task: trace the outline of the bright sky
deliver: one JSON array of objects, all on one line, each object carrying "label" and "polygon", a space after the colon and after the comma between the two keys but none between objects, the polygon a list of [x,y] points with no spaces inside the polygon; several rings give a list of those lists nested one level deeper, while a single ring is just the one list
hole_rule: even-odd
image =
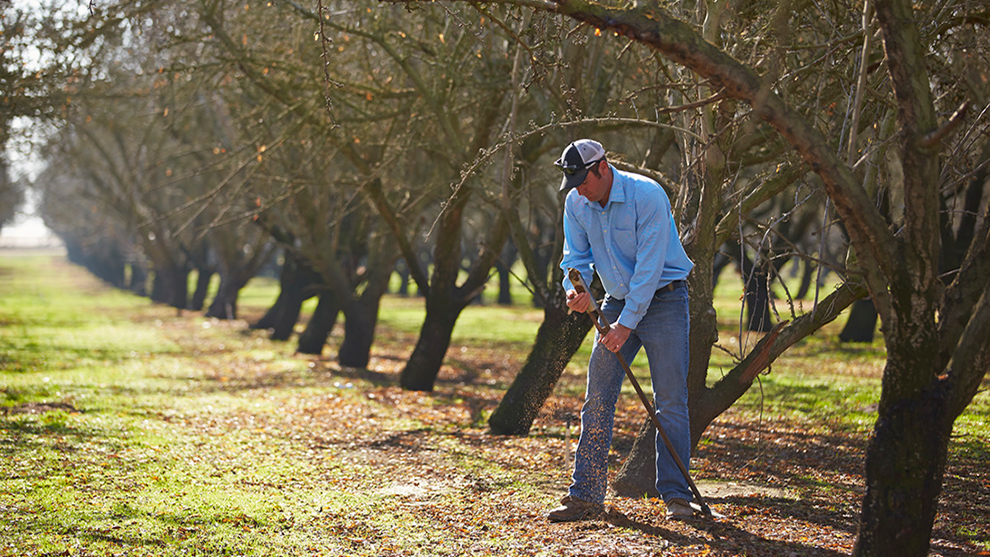
[{"label": "bright sky", "polygon": [[40,218],[32,215],[27,217],[22,217],[18,219],[13,223],[5,226],[0,231],[0,236],[16,238],[34,238],[43,237],[51,234]]},{"label": "bright sky", "polygon": [[35,215],[34,210],[37,201],[34,192],[28,191],[26,196],[27,200],[19,209],[17,216],[0,230],[0,237],[7,238],[38,238],[53,235],[44,224],[41,218]]}]

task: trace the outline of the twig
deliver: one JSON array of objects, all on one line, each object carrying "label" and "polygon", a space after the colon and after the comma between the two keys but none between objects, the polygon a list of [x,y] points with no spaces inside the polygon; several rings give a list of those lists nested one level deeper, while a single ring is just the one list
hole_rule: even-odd
[{"label": "twig", "polygon": [[921,141],[921,145],[926,148],[931,148],[936,146],[943,139],[957,128],[962,122],[968,111],[969,101],[965,101],[948,120],[948,121],[936,130],[926,135]]}]

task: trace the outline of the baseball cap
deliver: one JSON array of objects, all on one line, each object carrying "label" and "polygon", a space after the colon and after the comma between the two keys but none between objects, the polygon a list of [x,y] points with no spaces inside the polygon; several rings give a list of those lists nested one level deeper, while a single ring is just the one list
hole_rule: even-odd
[{"label": "baseball cap", "polygon": [[605,157],[605,151],[599,142],[589,139],[580,139],[569,144],[564,150],[559,160],[554,163],[564,174],[559,190],[563,192],[582,184],[591,166]]}]

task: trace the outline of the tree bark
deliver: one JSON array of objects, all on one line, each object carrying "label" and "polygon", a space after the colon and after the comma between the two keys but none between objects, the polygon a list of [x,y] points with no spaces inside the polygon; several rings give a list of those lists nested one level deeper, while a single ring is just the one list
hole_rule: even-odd
[{"label": "tree bark", "polygon": [[511,284],[511,275],[510,270],[518,255],[518,251],[512,242],[507,242],[505,247],[502,251],[502,258],[498,261],[495,264],[499,279],[499,289],[498,293],[497,304],[502,305],[512,305]]},{"label": "tree bark", "polygon": [[416,345],[400,375],[400,384],[403,389],[417,391],[432,391],[451,340],[452,330],[461,311],[466,304],[462,301],[456,301],[451,297],[440,296],[434,289],[427,299],[427,312]]},{"label": "tree bark", "polygon": [[141,263],[132,262],[130,265],[131,272],[130,276],[129,289],[137,295],[140,296],[147,296],[147,287],[146,283],[147,279],[147,272]]},{"label": "tree bark", "polygon": [[[891,397],[882,397],[879,413],[866,453],[867,492],[864,497],[859,526],[859,534],[853,554],[859,556],[881,556],[890,555],[922,557],[928,555],[931,536],[941,490],[951,429],[951,421],[946,420],[948,397],[944,383],[936,380],[913,396],[887,400]],[[924,361],[889,359],[884,372],[885,380],[907,373],[913,376]]]},{"label": "tree bark", "polygon": [[[914,19],[912,3],[906,0],[876,0],[876,13],[883,35],[887,66],[898,108],[899,137],[903,169],[904,225],[900,238],[889,245],[897,249],[896,265],[885,273],[886,283],[871,286],[871,294],[883,321],[887,356],[877,420],[867,449],[866,488],[854,556],[896,555],[927,556],[943,474],[952,420],[948,420],[946,385],[938,360],[939,335],[936,322],[940,228],[938,151],[923,142],[937,128],[924,58],[925,53]],[[888,295],[880,301],[877,297],[878,289]]]},{"label": "tree bark", "polygon": [[396,293],[401,296],[409,296],[409,286],[410,274],[408,268],[403,260],[400,259],[397,263],[395,271],[399,279]]},{"label": "tree bark", "polygon": [[527,435],[534,420],[559,379],[567,364],[581,345],[592,326],[591,320],[584,314],[568,313],[561,294],[554,296],[554,301],[544,310],[544,319],[539,328],[528,358],[488,421],[492,433],[504,435]]},{"label": "tree bark", "polygon": [[661,496],[656,487],[656,441],[657,431],[651,420],[647,417],[642,425],[631,450],[612,485],[613,492],[618,496],[631,498],[648,497],[652,498]]},{"label": "tree bark", "polygon": [[809,260],[805,260],[802,264],[801,278],[800,285],[794,297],[797,300],[805,300],[810,291],[812,282],[814,281],[815,275],[817,268],[815,264]]},{"label": "tree bark", "polygon": [[345,323],[344,337],[338,353],[338,361],[341,366],[365,369],[370,362],[371,348],[374,341],[382,296],[387,293],[390,279],[396,264],[398,249],[389,239],[375,251],[375,256],[369,258],[369,266],[365,287],[361,295],[344,305]]},{"label": "tree bark", "polygon": [[329,291],[324,291],[319,294],[319,301],[304,331],[299,335],[297,351],[301,353],[318,355],[322,353],[323,348],[335,324],[341,309],[340,305]]},{"label": "tree bark", "polygon": [[745,285],[745,297],[747,309],[747,330],[755,332],[768,332],[772,327],[772,316],[770,308],[769,277],[765,267],[752,268],[750,273],[744,273],[747,278]]},{"label": "tree bark", "polygon": [[270,340],[277,341],[285,341],[290,338],[298,321],[302,304],[310,297],[298,292],[289,292],[276,303],[277,309],[273,316],[272,324],[269,328],[271,331],[269,336]]},{"label": "tree bark", "polygon": [[345,307],[344,336],[338,354],[338,361],[341,366],[362,369],[367,368],[370,358],[370,352],[374,340],[379,306],[378,301],[380,297],[370,304],[357,300]]},{"label": "tree bark", "polygon": [[153,301],[163,303],[180,310],[188,308],[188,270],[180,266],[172,265],[164,265],[155,268],[151,297]]}]

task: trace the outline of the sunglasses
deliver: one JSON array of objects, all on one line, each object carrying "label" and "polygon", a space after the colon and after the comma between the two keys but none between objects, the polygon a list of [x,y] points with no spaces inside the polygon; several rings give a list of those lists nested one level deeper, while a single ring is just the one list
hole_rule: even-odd
[{"label": "sunglasses", "polygon": [[559,160],[554,163],[563,173],[569,176],[573,176],[598,163],[601,159],[580,165],[565,165]]}]

